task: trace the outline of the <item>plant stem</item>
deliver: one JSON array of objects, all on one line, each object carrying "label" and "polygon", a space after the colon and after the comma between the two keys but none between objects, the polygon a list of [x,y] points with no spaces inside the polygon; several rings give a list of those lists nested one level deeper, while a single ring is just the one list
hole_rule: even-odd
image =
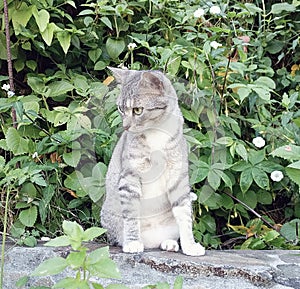
[{"label": "plant stem", "polygon": [[119,32],[117,20],[117,18],[114,14],[114,19],[116,31],[116,38],[119,39]]},{"label": "plant stem", "polygon": [[1,252],[1,270],[0,287],[1,289],[3,288],[4,272],[4,266],[5,248],[6,237],[7,227],[7,223],[8,207],[10,190],[8,186],[8,188],[6,193],[5,208],[4,212],[3,229],[2,245]]},{"label": "plant stem", "polygon": [[[4,8],[4,16],[5,28],[6,40],[7,56],[8,72],[10,88],[10,91],[15,92],[13,76],[12,58],[11,54],[10,43],[9,21],[8,10],[7,0],[3,0]],[[14,128],[17,128],[17,119],[16,112],[14,108],[12,108],[11,111],[11,113],[13,125]]]}]

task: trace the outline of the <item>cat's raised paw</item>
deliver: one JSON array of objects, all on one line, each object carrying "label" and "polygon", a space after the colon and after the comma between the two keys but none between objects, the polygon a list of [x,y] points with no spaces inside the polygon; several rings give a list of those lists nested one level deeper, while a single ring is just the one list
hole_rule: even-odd
[{"label": "cat's raised paw", "polygon": [[144,246],[142,242],[138,241],[132,241],[130,242],[129,242],[123,245],[123,252],[128,253],[136,253],[143,252],[144,250]]},{"label": "cat's raised paw", "polygon": [[182,250],[185,255],[194,256],[201,256],[205,255],[205,249],[201,244],[197,243],[194,243],[183,247]]},{"label": "cat's raised paw", "polygon": [[162,250],[176,252],[179,250],[179,246],[177,241],[169,239],[164,241],[163,241],[160,246]]}]

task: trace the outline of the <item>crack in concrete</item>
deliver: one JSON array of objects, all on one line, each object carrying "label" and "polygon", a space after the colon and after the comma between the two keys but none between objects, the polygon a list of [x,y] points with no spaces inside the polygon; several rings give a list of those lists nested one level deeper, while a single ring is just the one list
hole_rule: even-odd
[{"label": "crack in concrete", "polygon": [[[189,263],[185,263],[181,262],[180,264],[172,264],[166,260],[163,262],[157,262],[157,260],[145,257],[141,257],[137,262],[148,266],[152,269],[165,273],[172,273],[180,275],[186,275],[190,278],[195,278],[201,276],[209,277],[212,276],[224,278],[230,277],[237,278],[242,278],[250,282],[256,286],[270,286],[274,285],[273,277],[274,271],[268,271],[267,274],[262,273],[260,274],[255,274],[247,270],[230,267],[213,266],[209,265],[201,264],[203,265]],[[136,262],[135,260],[129,259],[126,261],[131,264]]]}]

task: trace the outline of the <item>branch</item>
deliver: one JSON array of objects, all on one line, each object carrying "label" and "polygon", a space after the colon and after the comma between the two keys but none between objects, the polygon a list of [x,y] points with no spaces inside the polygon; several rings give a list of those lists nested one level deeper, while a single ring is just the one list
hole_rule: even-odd
[{"label": "branch", "polygon": [[267,225],[271,228],[275,230],[276,231],[283,237],[287,240],[288,239],[284,236],[279,232],[278,232],[278,228],[277,228],[273,225],[271,223],[258,213],[246,204],[231,194],[224,191],[225,194],[229,196],[236,201],[245,207],[246,209],[250,211],[256,216],[260,219]]},{"label": "branch", "polygon": [[[6,42],[7,54],[8,74],[9,78],[10,90],[13,92],[15,92],[14,82],[13,75],[12,58],[11,54],[10,41],[9,21],[8,11],[8,7],[7,0],[3,0],[4,8],[4,18],[5,26]],[[17,119],[16,112],[14,108],[12,108],[11,113],[13,123],[13,127],[16,128],[17,128]]]}]

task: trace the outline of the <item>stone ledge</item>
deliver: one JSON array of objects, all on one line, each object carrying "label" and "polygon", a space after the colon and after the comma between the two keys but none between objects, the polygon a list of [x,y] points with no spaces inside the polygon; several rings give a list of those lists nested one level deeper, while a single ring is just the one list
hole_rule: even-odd
[{"label": "stone ledge", "polygon": [[[139,289],[146,285],[153,284],[160,282],[168,282],[173,285],[176,276],[181,275],[184,279],[184,289],[214,289],[218,288],[227,289],[250,289],[261,288],[284,289],[300,289],[300,251],[285,251],[281,250],[267,251],[241,251],[237,250],[219,251],[207,251],[206,256],[196,257],[186,256],[180,253],[163,252],[158,250],[154,251],[148,251],[138,254],[125,254],[119,248],[111,247],[111,258],[117,263],[122,275],[122,280],[101,280],[101,284],[106,285],[112,283],[122,283],[133,289]],[[70,247],[54,248],[44,247],[40,245],[34,248],[18,247],[11,247],[6,249],[4,280],[4,289],[15,289],[15,283],[20,277],[28,275],[43,261],[54,256],[59,256],[66,257],[70,251]],[[39,285],[50,286],[65,275],[72,273],[67,271],[62,275],[40,278],[31,278],[27,288],[33,285]],[[88,245],[91,250],[99,247],[100,244],[91,243]]]}]

